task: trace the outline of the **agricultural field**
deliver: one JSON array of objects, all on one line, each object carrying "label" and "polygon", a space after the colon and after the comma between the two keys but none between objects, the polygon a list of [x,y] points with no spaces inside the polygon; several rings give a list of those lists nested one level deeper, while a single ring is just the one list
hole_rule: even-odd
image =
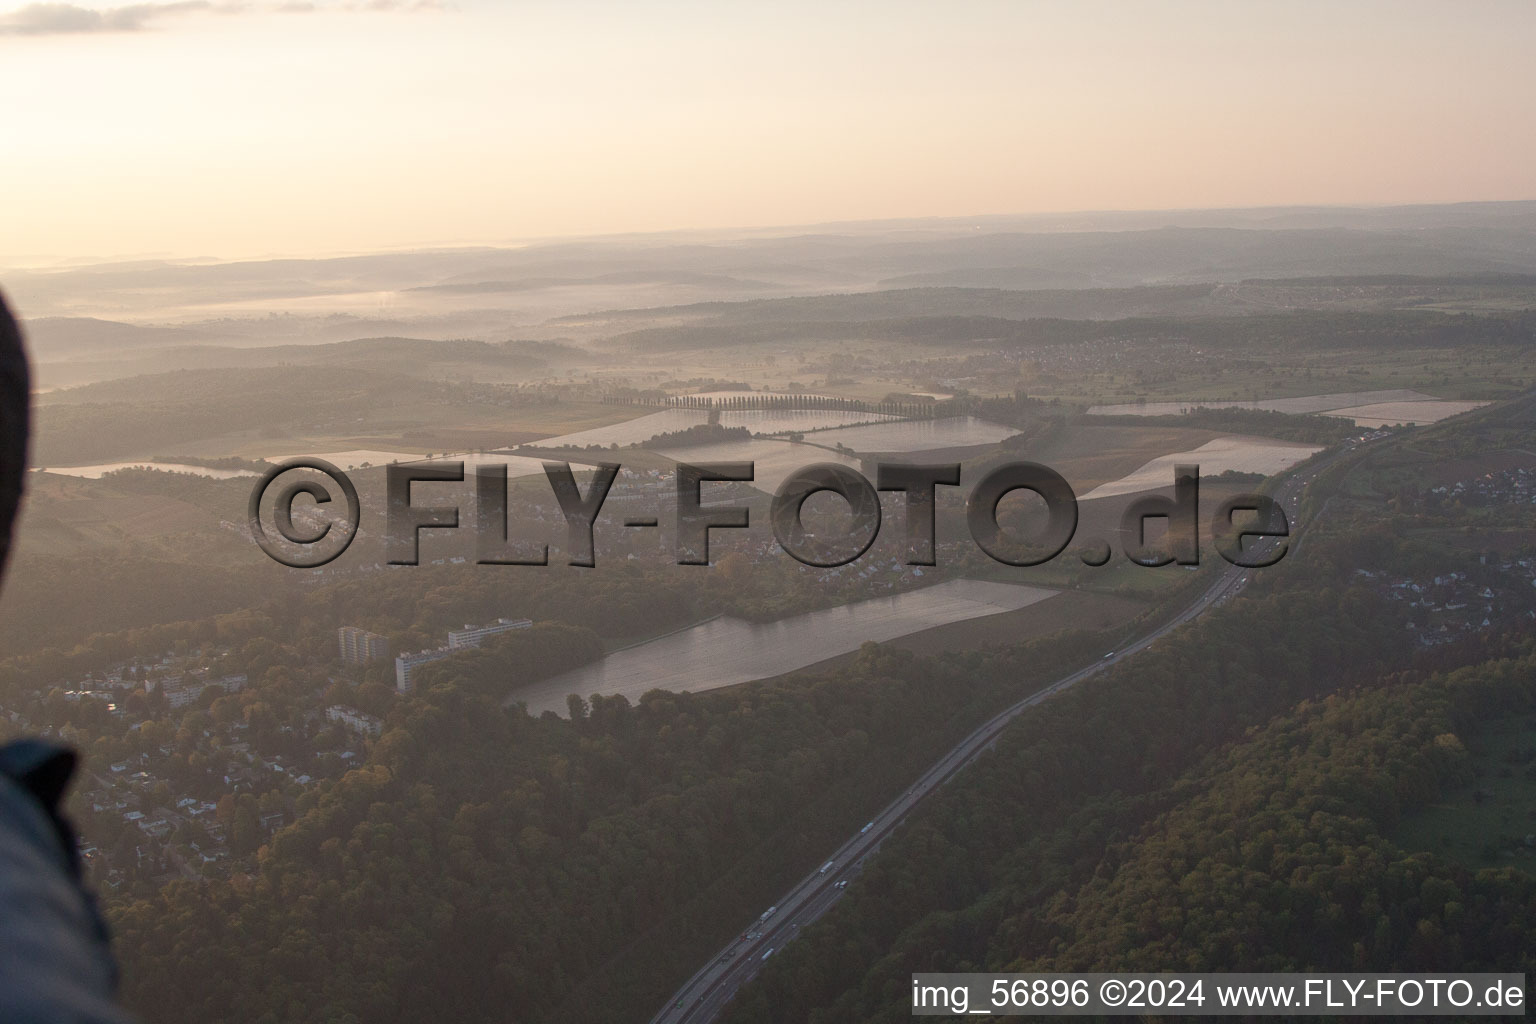
[{"label": "agricultural field", "polygon": [[302,452],[280,455],[268,456],[267,461],[275,462],[290,458],[299,457],[315,458],[329,462],[341,469],[346,471],[373,466],[382,466],[397,462],[409,462],[423,459],[423,454],[369,449],[351,449],[353,450],[326,452]]},{"label": "agricultural field", "polygon": [[1193,450],[1158,456],[1127,476],[1100,485],[1082,496],[1081,500],[1087,501],[1167,487],[1171,484],[1175,466],[1182,463],[1198,465],[1202,476],[1214,476],[1231,471],[1269,476],[1280,472],[1323,449],[1316,446],[1234,436],[1215,439]]},{"label": "agricultural field", "polygon": [[[104,480],[45,472],[31,474],[28,483],[28,497],[23,514],[26,531],[14,556],[22,561],[88,551],[114,551],[126,548],[171,547],[195,539],[218,538],[216,518],[205,504],[169,493],[135,493],[125,490],[112,477]],[[249,544],[243,537],[227,534],[231,547],[249,555]],[[233,495],[249,485],[231,484],[217,490]],[[20,594],[8,593],[9,601],[23,600]]]},{"label": "agricultural field", "polygon": [[1025,458],[1048,466],[1065,476],[1080,495],[1100,485],[1126,477],[1154,459],[1175,452],[1192,450],[1223,435],[1213,430],[1160,426],[1144,428],[1127,426],[1080,425],[1074,424],[1026,447],[1023,452]]},{"label": "agricultural field", "polygon": [[142,469],[184,473],[216,479],[227,479],[245,476],[255,476],[255,471],[247,469],[224,469],[184,464],[141,461],[137,462],[124,462],[87,466],[59,467],[39,467],[33,472],[50,472],[55,474],[87,479],[99,479],[108,474],[125,469]]},{"label": "agricultural field", "polygon": [[684,409],[668,409],[662,411],[636,416],[604,426],[543,438],[536,445],[540,448],[608,446],[626,447],[643,443],[660,434],[679,431],[706,423],[709,415],[702,410]]},{"label": "agricultural field", "polygon": [[1353,419],[1357,426],[1368,428],[1376,428],[1399,425],[1426,425],[1485,406],[1488,402],[1476,401],[1451,401],[1430,400],[1374,403],[1361,406],[1328,411],[1327,415]]}]

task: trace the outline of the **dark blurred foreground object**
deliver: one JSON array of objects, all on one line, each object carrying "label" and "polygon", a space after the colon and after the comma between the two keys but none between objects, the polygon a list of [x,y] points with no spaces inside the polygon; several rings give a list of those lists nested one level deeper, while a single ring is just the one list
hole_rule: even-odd
[{"label": "dark blurred foreground object", "polygon": [[[41,740],[26,739],[0,747],[0,1023],[16,1024],[125,1024],[129,1019],[113,1002],[116,974],[105,927],[91,895],[83,888],[75,838],[58,809],[77,761],[73,751]],[[24,483],[29,423],[30,387],[27,363],[16,324],[0,299],[0,572],[5,565]]]},{"label": "dark blurred foreground object", "polygon": [[0,574],[4,569],[9,553],[14,524],[22,495],[28,452],[30,408],[30,375],[18,328],[2,297],[0,297]]}]

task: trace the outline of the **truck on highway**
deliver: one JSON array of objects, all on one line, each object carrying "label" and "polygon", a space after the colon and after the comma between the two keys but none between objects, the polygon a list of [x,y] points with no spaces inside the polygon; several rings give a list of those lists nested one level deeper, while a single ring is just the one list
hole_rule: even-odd
[{"label": "truck on highway", "polygon": [[760,921],[766,921],[776,912],[777,908],[776,905],[771,907],[760,916]]},{"label": "truck on highway", "polygon": [[835,865],[835,861],[828,860],[819,870],[818,874],[824,875]]}]

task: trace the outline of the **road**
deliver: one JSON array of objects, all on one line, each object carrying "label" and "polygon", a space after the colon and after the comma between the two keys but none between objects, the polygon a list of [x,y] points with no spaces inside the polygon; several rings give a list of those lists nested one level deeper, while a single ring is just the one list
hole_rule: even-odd
[{"label": "road", "polygon": [[[922,799],[944,784],[991,747],[1008,724],[1022,712],[1124,660],[1238,592],[1252,570],[1228,565],[1204,592],[1176,616],[1091,665],[1054,682],[1013,704],[971,733],[930,768],[906,791],[827,858],[826,865],[801,881],[687,981],[651,1020],[651,1024],[707,1024],[715,1019],[741,986],[755,977],[764,962],[834,905],[863,863],[900,824]],[[1304,486],[1344,452],[1309,466],[1283,481],[1275,492],[1293,525]],[[1267,551],[1276,541],[1266,539],[1250,550]]]}]

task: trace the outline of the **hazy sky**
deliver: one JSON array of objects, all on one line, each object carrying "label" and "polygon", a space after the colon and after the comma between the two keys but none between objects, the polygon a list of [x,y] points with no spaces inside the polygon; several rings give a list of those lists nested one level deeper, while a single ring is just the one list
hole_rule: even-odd
[{"label": "hazy sky", "polygon": [[270,3],[29,4],[0,0],[0,266],[88,256],[301,254],[563,235],[895,217],[1069,210],[1536,198],[1536,3],[1510,2],[972,2],[598,2],[594,0],[460,0],[454,4]]}]

